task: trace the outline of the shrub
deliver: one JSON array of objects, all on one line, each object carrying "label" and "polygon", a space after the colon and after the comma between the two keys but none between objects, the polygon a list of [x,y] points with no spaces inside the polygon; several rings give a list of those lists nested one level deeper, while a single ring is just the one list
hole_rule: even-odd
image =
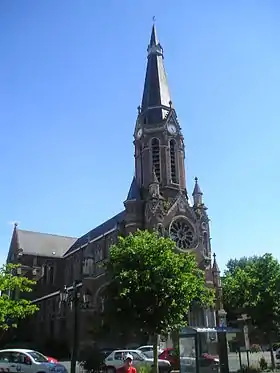
[{"label": "shrub", "polygon": [[262,350],[260,345],[258,344],[255,344],[251,345],[250,351],[253,353],[261,352]]},{"label": "shrub", "polygon": [[137,373],[150,373],[152,372],[152,368],[148,365],[142,365],[138,367],[137,368]]},{"label": "shrub", "polygon": [[268,368],[268,364],[265,358],[263,357],[261,357],[260,361],[259,359],[259,364],[260,368],[262,371],[267,369]]},{"label": "shrub", "polygon": [[240,373],[258,373],[262,370],[259,367],[251,365],[247,366],[248,365],[242,365],[241,370],[237,371]]}]

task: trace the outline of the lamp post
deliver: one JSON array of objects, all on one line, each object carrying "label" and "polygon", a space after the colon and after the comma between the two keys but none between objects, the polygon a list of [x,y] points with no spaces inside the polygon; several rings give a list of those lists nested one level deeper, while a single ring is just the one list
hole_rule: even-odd
[{"label": "lamp post", "polygon": [[75,373],[76,371],[77,356],[78,352],[79,340],[79,308],[86,308],[89,302],[88,297],[85,293],[81,300],[81,294],[80,294],[77,281],[74,281],[73,285],[73,289],[70,293],[66,285],[64,287],[63,291],[60,292],[60,304],[65,304],[70,305],[70,309],[73,310],[74,314],[73,316],[74,320],[73,337],[71,357],[71,365],[70,372]]}]

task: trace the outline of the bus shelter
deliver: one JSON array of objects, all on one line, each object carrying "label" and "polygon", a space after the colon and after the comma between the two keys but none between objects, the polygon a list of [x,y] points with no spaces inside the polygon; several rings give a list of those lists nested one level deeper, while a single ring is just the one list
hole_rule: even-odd
[{"label": "bus shelter", "polygon": [[227,337],[227,333],[236,333],[240,330],[226,327],[205,328],[193,327],[185,327],[180,331],[179,336],[180,371],[182,373],[214,373],[218,372],[225,373],[229,372],[228,354]]}]

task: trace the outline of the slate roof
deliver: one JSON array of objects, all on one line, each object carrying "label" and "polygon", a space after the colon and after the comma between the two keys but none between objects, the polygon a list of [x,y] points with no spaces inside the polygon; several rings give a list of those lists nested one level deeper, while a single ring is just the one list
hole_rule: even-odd
[{"label": "slate roof", "polygon": [[135,176],[134,176],[133,180],[132,180],[130,188],[127,196],[127,200],[137,200],[137,201],[141,200],[141,196],[139,188],[137,184],[137,182]]},{"label": "slate roof", "polygon": [[23,254],[28,254],[41,256],[56,257],[62,257],[65,252],[70,248],[77,239],[78,238],[72,237],[68,237],[50,234],[30,231],[18,229],[16,229],[17,237],[19,248],[23,250]]},{"label": "slate roof", "polygon": [[203,194],[198,183],[198,179],[196,176],[195,180],[195,184],[194,189],[192,194],[193,196],[198,195],[203,195]]},{"label": "slate roof", "polygon": [[87,242],[92,240],[104,234],[114,228],[120,223],[124,220],[125,212],[126,211],[123,211],[103,223],[90,231],[76,240],[66,253],[65,251],[64,256],[69,254],[87,243]]},{"label": "slate roof", "polygon": [[156,33],[155,25],[153,25],[150,41],[148,48],[148,57],[142,102],[141,107],[142,113],[146,112],[145,116],[148,118],[148,124],[156,124],[161,122],[164,118],[166,113],[161,106],[169,107],[171,99],[165,70],[163,60],[163,50],[158,40]]}]

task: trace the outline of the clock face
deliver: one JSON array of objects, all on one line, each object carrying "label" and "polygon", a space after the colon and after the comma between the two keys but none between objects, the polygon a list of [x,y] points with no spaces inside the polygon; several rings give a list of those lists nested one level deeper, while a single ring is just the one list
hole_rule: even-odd
[{"label": "clock face", "polygon": [[167,127],[168,131],[171,135],[175,135],[177,131],[176,128],[177,127],[173,124],[168,124]]},{"label": "clock face", "polygon": [[139,140],[142,136],[143,131],[142,128],[139,128],[136,134],[136,138]]}]

